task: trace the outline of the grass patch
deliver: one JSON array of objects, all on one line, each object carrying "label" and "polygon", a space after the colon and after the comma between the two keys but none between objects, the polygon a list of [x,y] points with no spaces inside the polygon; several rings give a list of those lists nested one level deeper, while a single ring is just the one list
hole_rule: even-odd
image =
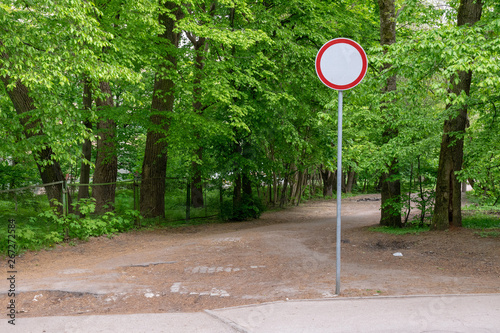
[{"label": "grass patch", "polygon": [[483,205],[475,204],[471,204],[463,207],[462,208],[463,211],[468,212],[475,212],[494,213],[500,213],[500,206]]},{"label": "grass patch", "polygon": [[465,215],[462,220],[463,227],[471,229],[483,229],[481,230],[490,229],[500,229],[500,216],[492,214],[478,213],[470,215]]},{"label": "grass patch", "polygon": [[463,217],[462,222],[463,227],[471,229],[477,229],[482,230],[474,233],[484,238],[494,237],[500,237],[500,216],[490,212],[489,214],[482,211],[470,214]]},{"label": "grass patch", "polygon": [[373,227],[369,228],[370,231],[396,235],[417,234],[424,232],[430,231],[430,227],[427,225],[422,226],[416,225],[410,225],[402,228],[393,227],[385,226],[381,226]]}]

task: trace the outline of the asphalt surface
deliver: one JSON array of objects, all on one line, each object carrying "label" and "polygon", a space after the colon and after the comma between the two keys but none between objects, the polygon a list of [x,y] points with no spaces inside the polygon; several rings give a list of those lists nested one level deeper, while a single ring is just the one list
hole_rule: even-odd
[{"label": "asphalt surface", "polygon": [[482,295],[446,295],[424,296],[349,298],[339,298],[278,302],[213,310],[195,313],[138,314],[124,315],[74,316],[23,318],[21,313],[16,315],[15,325],[8,324],[9,317],[3,316],[0,326],[0,332],[46,333],[53,332],[83,333],[134,332],[214,332],[218,333],[233,332],[269,332],[304,333],[315,332],[365,332],[403,333],[408,332],[429,333],[468,332],[473,333],[500,332],[500,294],[486,294]]}]

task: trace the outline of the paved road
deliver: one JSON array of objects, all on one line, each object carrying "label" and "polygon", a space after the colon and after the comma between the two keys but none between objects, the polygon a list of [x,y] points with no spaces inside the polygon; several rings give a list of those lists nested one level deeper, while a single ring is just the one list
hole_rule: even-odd
[{"label": "paved road", "polygon": [[234,332],[247,333],[275,332],[298,333],[345,332],[424,333],[443,333],[447,332],[488,333],[500,332],[500,294],[484,295],[409,296],[405,297],[341,298],[315,300],[277,302],[259,305],[228,308],[195,313],[178,313],[55,317],[23,318],[18,314],[15,326],[9,325],[5,316],[0,323],[0,332],[46,333],[53,332],[83,333],[134,332],[213,332],[217,333]]}]

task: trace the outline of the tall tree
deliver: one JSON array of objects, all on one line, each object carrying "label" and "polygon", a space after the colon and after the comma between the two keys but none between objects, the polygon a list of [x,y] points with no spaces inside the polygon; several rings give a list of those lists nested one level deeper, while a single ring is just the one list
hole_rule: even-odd
[{"label": "tall tree", "polygon": [[[80,184],[89,184],[90,178],[90,173],[91,165],[90,167],[92,148],[92,143],[90,138],[85,138],[82,147],[82,160],[80,170]],[[83,106],[85,110],[90,110],[92,107],[92,96],[90,82],[85,75],[83,85]],[[78,192],[78,200],[86,198],[89,198],[89,186],[84,185],[79,187]],[[92,124],[89,119],[85,119],[85,126],[90,130],[92,130]]]},{"label": "tall tree", "polygon": [[[457,173],[462,169],[463,159],[464,136],[468,121],[468,107],[466,103],[462,103],[456,110],[451,104],[447,105],[447,109],[451,109],[452,113],[446,121],[445,119],[439,161],[438,174],[436,186],[436,197],[432,227],[433,229],[444,230],[452,226],[458,227],[462,226],[461,205],[461,183],[457,177]],[[483,4],[482,0],[461,0],[457,15],[457,26],[462,26],[466,25],[471,26],[478,22],[481,18]],[[451,88],[450,93],[456,96],[464,94],[469,95],[472,81],[472,71],[460,71],[453,76],[451,80]]]},{"label": "tall tree", "polygon": [[[205,66],[206,56],[208,49],[207,37],[197,37],[193,32],[187,31],[186,35],[192,44],[194,51],[194,70],[193,93],[193,101],[192,105],[195,114],[202,117],[205,106],[203,104],[202,99],[203,89],[201,85],[202,82],[203,70]],[[191,204],[196,208],[203,207],[204,203],[203,194],[203,187],[201,165],[203,158],[203,147],[201,144],[199,129],[195,131],[195,135],[198,146],[195,153],[197,159],[192,162],[191,197]],[[205,3],[203,3],[199,6],[201,11],[210,18],[214,14],[216,7],[216,2],[212,2],[207,10]],[[203,25],[207,23],[204,18],[196,20],[199,25]],[[190,15],[194,15],[193,11],[188,6],[188,11]]]},{"label": "tall tree", "polygon": [[[35,102],[30,94],[29,88],[19,80],[13,80],[8,74],[0,75],[0,77],[19,117],[25,138],[28,139],[36,136],[43,137],[44,133],[39,119],[33,119],[30,114],[36,109]],[[39,149],[35,148],[33,153],[43,184],[48,184],[65,180],[64,176],[59,163],[54,160],[54,154],[52,148],[48,145]],[[51,205],[55,200],[62,202],[62,186],[58,184],[44,186]],[[4,69],[3,63],[9,61],[9,55],[5,52],[1,52],[0,70]],[[4,46],[0,39],[0,51]],[[4,68],[8,72],[10,68]],[[58,208],[62,211],[62,208]]]},{"label": "tall tree", "polygon": [[[9,76],[6,75],[1,77],[3,83],[20,119],[21,124],[23,128],[23,132],[26,139],[36,136],[43,136],[44,134],[39,121],[32,121],[29,114],[36,109],[34,101],[30,95],[29,90],[23,83],[18,80],[13,85]],[[43,184],[49,184],[66,180],[65,179],[60,164],[54,160],[54,154],[50,145],[40,149],[35,149],[33,153]],[[46,194],[52,206],[53,200],[62,201],[62,188],[61,184],[45,185]],[[62,211],[61,207],[58,209]],[[3,56],[6,57],[5,53]]]},{"label": "tall tree", "polygon": [[[93,196],[96,200],[96,212],[101,213],[113,210],[114,208],[116,186],[117,174],[117,153],[115,137],[116,137],[116,123],[111,117],[103,116],[99,121],[97,127],[97,146],[96,167],[94,173],[93,181],[94,185],[93,190]],[[109,108],[114,106],[113,96],[109,82],[100,82],[99,87],[101,96],[96,101],[96,105],[98,110],[101,115],[109,112]]]},{"label": "tall tree", "polygon": [[[401,211],[399,207],[401,192],[397,157],[393,157],[386,165],[387,170],[381,175],[381,198],[381,217],[380,224],[390,226],[401,226]],[[395,0],[378,0],[380,15],[380,42],[383,47],[396,43],[396,23]],[[390,115],[388,121],[382,135],[382,140],[386,143],[398,135],[397,129],[391,124]],[[390,95],[390,92],[396,91],[397,86],[395,73],[387,78],[382,93]],[[381,113],[388,112],[387,104],[381,104]],[[390,69],[390,64],[384,64],[384,70]]]},{"label": "tall tree", "polygon": [[[1,46],[0,70],[4,83],[10,92],[22,126],[26,129],[24,137],[19,140],[18,155],[31,151],[36,160],[43,184],[64,180],[60,162],[68,162],[74,165],[73,146],[79,145],[88,134],[87,128],[82,121],[81,111],[72,92],[76,91],[72,85],[77,77],[81,77],[82,73],[99,72],[99,59],[92,50],[109,46],[111,35],[101,30],[95,18],[97,10],[94,3],[86,1],[71,1],[63,0],[55,2],[43,0],[31,2],[13,0],[0,5],[0,16],[3,24],[0,33]],[[50,198],[61,200],[60,190],[54,192],[48,187],[47,192]]]},{"label": "tall tree", "polygon": [[164,2],[159,15],[159,23],[165,30],[157,37],[164,47],[160,49],[163,53],[155,78],[150,117],[151,127],[147,134],[145,151],[142,168],[142,178],[140,190],[140,212],[145,217],[165,217],[165,189],[167,158],[167,136],[170,126],[169,118],[174,108],[174,98],[175,82],[173,78],[173,73],[176,69],[177,64],[176,51],[179,45],[180,33],[175,30],[176,22],[184,16],[180,6],[173,2]]}]

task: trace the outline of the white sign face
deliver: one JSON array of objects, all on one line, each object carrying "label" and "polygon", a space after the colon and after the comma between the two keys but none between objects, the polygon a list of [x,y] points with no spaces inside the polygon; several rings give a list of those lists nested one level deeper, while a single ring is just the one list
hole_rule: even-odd
[{"label": "white sign face", "polygon": [[367,70],[367,61],[366,54],[360,45],[350,39],[342,38],[337,38],[326,43],[320,50],[316,58],[316,67],[317,75],[324,84],[333,89],[340,90],[347,90],[352,88],[361,82],[365,75]]}]

